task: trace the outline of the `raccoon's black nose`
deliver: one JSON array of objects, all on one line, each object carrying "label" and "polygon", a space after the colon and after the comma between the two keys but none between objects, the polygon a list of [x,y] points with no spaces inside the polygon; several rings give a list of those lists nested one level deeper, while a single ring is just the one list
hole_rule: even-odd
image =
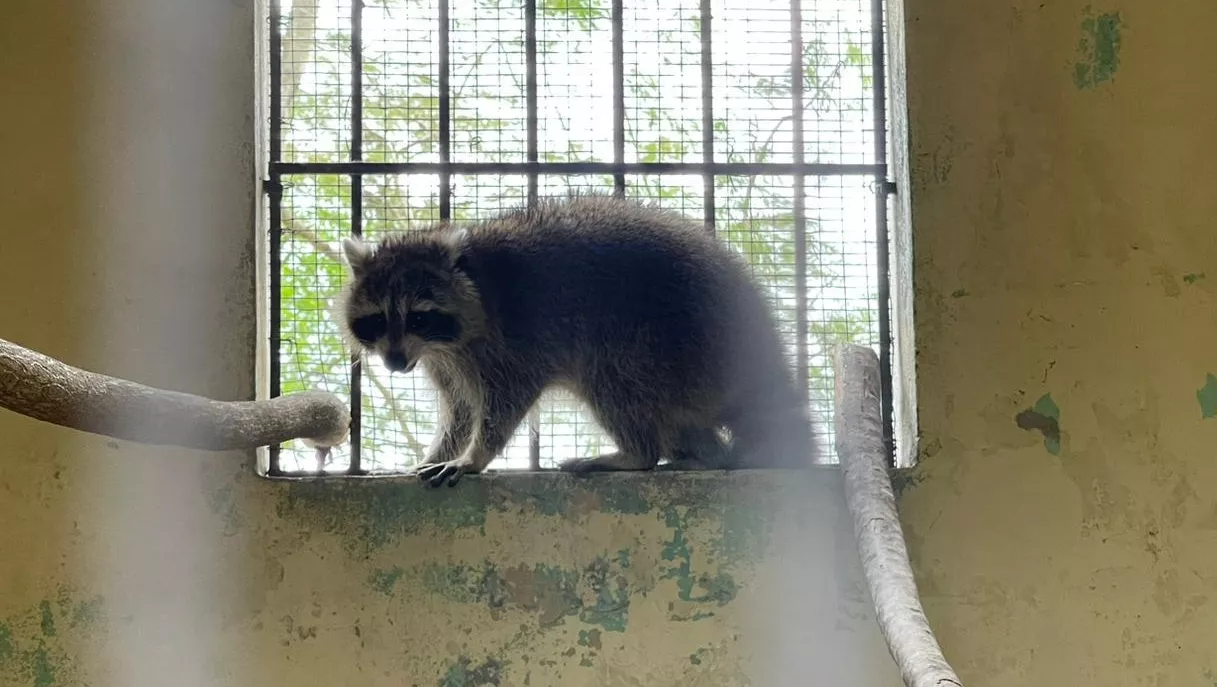
[{"label": "raccoon's black nose", "polygon": [[387,352],[383,359],[386,367],[391,372],[397,372],[408,371],[407,368],[412,367],[404,354],[394,351]]}]

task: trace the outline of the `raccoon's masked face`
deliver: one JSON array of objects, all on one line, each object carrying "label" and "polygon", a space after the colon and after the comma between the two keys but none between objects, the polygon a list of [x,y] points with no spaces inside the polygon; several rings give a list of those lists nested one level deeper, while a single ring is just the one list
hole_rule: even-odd
[{"label": "raccoon's masked face", "polygon": [[338,317],[352,343],[380,357],[389,372],[411,372],[420,360],[461,343],[470,323],[461,313],[468,310],[468,283],[454,269],[455,257],[442,246],[420,242],[387,243],[374,250],[354,239],[344,241],[344,252],[354,277],[341,299]]}]

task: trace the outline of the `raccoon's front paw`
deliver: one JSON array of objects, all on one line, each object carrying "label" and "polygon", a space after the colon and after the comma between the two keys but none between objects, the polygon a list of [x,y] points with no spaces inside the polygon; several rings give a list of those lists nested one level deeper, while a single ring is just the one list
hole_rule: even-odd
[{"label": "raccoon's front paw", "polygon": [[417,469],[416,473],[420,479],[426,481],[430,487],[437,487],[447,482],[449,487],[455,486],[464,474],[472,472],[473,462],[468,458],[459,458],[453,460],[423,465]]}]

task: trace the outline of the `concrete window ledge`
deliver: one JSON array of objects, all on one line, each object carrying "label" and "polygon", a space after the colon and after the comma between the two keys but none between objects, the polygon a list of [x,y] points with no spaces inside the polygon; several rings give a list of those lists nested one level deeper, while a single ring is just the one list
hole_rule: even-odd
[{"label": "concrete window ledge", "polygon": [[[628,676],[642,684],[703,684],[699,679],[731,680],[704,684],[804,685],[809,684],[900,685],[900,680],[875,622],[843,496],[842,472],[834,465],[799,471],[601,473],[583,476],[552,472],[469,475],[455,488],[427,489],[412,477],[275,480],[262,483],[273,495],[274,513],[265,525],[291,585],[280,585],[271,596],[288,595],[306,579],[323,579],[327,606],[336,602],[356,609],[388,604],[394,611],[391,633],[409,646],[441,646],[450,637],[443,664],[470,671],[493,664],[505,684],[559,685],[603,684],[607,675]],[[433,655],[408,658],[434,683]]]}]

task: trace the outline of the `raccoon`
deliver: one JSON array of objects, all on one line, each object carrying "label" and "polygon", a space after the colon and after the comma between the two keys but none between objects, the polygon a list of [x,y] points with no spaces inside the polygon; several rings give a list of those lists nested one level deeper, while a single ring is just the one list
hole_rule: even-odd
[{"label": "raccoon", "polygon": [[455,485],[464,473],[481,473],[502,450],[545,388],[566,388],[587,404],[619,450],[602,456],[566,460],[558,466],[567,471],[797,467],[812,463],[817,453],[811,425],[785,359],[773,314],[742,260],[700,226],[674,213],[611,196],[592,194],[539,202],[483,222],[459,226],[449,223],[386,237],[375,247],[351,237],[342,246],[352,276],[335,301],[335,315],[350,346],[379,356],[389,371],[408,373],[421,363],[440,395],[440,426],[416,474],[432,486]]}]

